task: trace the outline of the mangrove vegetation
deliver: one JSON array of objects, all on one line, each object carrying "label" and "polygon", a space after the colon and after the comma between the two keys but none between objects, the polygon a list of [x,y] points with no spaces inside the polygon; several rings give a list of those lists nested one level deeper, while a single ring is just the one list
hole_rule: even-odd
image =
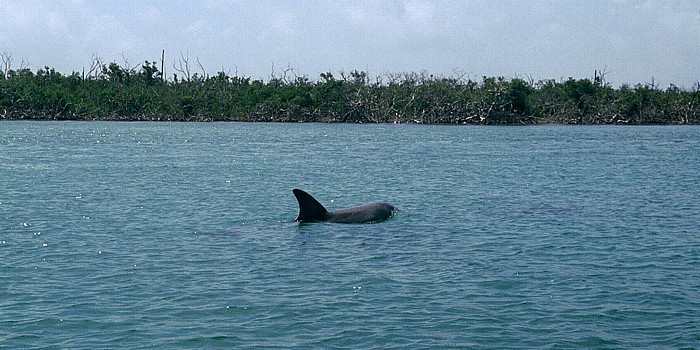
[{"label": "mangrove vegetation", "polygon": [[582,124],[700,124],[700,83],[688,90],[673,86],[661,88],[652,82],[615,88],[605,81],[605,74],[595,73],[592,79],[569,79],[534,81],[530,79],[498,77],[484,77],[476,81],[461,74],[453,76],[434,76],[424,72],[390,73],[374,76],[362,71],[324,73],[313,79],[289,69],[274,73],[265,80],[230,74],[222,71],[209,76],[203,68],[192,74],[188,62],[175,68],[179,72],[166,79],[159,64],[147,61],[135,67],[97,61],[86,71],[66,75],[48,67],[33,71],[26,67],[13,69],[4,55],[0,67],[0,119],[105,120],[242,121],[299,122],[474,124],[532,124],[547,123]]}]

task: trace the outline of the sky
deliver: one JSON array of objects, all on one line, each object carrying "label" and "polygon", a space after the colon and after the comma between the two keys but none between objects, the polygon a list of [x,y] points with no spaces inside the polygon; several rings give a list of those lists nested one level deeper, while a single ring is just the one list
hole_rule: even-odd
[{"label": "sky", "polygon": [[0,53],[11,57],[13,69],[25,65],[33,70],[47,66],[66,74],[89,68],[95,57],[124,66],[136,67],[145,60],[159,62],[164,49],[166,75],[172,76],[178,63],[186,57],[194,72],[213,75],[218,72],[266,80],[285,71],[315,80],[324,72],[366,71],[373,77],[389,73],[424,72],[438,76],[460,76],[480,81],[483,76],[500,76],[537,81],[593,78],[595,70],[605,72],[605,80],[614,86],[653,83],[664,89],[671,84],[688,89],[695,88],[700,80],[700,0],[637,1],[603,0],[510,0],[378,0],[374,1],[336,0],[204,0],[200,1],[130,0],[0,0]]}]

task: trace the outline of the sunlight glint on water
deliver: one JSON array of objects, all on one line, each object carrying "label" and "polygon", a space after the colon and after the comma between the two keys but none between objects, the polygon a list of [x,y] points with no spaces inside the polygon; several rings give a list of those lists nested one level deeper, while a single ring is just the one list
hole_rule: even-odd
[{"label": "sunlight glint on water", "polygon": [[[0,347],[7,348],[352,348],[691,348],[700,345],[700,127],[591,127],[557,126],[507,127],[210,123],[0,122]],[[298,212],[291,188],[303,188],[332,210],[373,201],[389,201],[401,210],[389,222],[368,225],[300,224],[292,222]]]}]

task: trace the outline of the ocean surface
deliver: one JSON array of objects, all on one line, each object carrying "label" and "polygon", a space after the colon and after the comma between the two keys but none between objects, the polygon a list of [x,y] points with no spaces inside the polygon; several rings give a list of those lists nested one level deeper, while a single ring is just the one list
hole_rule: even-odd
[{"label": "ocean surface", "polygon": [[[312,124],[51,122],[0,121],[0,348],[5,349],[235,349],[537,349],[700,348],[700,126],[528,126],[518,127]],[[293,222],[299,210],[291,189],[304,189],[331,210],[385,200],[399,208],[397,216],[383,223],[358,225]]]}]

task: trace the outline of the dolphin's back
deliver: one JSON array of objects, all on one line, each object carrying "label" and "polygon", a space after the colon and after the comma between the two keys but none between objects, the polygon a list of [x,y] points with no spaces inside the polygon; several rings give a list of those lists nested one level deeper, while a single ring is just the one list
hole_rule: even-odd
[{"label": "dolphin's back", "polygon": [[328,212],[326,215],[326,221],[337,223],[360,223],[377,222],[385,220],[391,217],[395,210],[395,207],[387,203],[376,202],[357,207]]}]

